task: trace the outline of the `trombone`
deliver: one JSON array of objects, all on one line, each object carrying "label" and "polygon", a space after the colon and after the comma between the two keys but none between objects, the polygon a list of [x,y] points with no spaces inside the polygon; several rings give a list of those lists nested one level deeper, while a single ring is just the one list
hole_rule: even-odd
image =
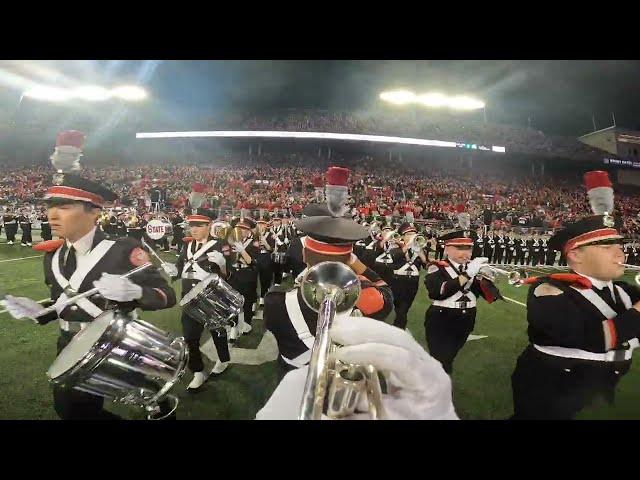
[{"label": "trombone", "polygon": [[301,293],[306,304],[318,314],[317,328],[298,418],[302,420],[320,420],[326,402],[327,417],[338,418],[347,416],[355,412],[362,394],[366,392],[369,403],[369,412],[373,420],[385,418],[382,403],[382,393],[377,371],[373,366],[347,364],[331,359],[331,355],[339,346],[331,341],[330,332],[336,312],[344,312],[350,310],[356,304],[361,292],[360,282],[351,268],[341,262],[322,262],[310,268],[303,277],[301,283]]}]

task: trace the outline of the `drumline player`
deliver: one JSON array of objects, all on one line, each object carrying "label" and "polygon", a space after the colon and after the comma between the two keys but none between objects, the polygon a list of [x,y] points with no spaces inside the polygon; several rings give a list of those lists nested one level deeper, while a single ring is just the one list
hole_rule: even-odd
[{"label": "drumline player", "polygon": [[[33,249],[45,251],[44,262],[45,283],[49,286],[51,300],[41,305],[30,298],[7,295],[2,302],[11,316],[17,319],[30,318],[42,325],[58,320],[61,328],[57,343],[57,354],[73,341],[75,335],[86,328],[90,322],[115,306],[121,311],[130,312],[137,308],[152,310],[171,308],[176,302],[175,292],[154,266],[127,278],[120,277],[134,268],[151,261],[136,239],[128,238],[109,239],[96,225],[104,204],[117,198],[116,194],[101,185],[74,174],[57,172],[53,177],[52,182],[44,197],[48,205],[47,214],[53,233],[62,239],[39,243]],[[104,398],[76,390],[55,386],[53,390],[54,408],[61,419],[105,420],[121,418],[103,409]],[[61,303],[64,299],[89,290],[98,287],[98,293],[46,315],[37,315],[43,308]],[[79,151],[84,141],[84,133],[73,131],[58,134],[56,152],[61,147],[70,146]],[[161,401],[159,417],[164,417],[170,410],[169,401]]]}]

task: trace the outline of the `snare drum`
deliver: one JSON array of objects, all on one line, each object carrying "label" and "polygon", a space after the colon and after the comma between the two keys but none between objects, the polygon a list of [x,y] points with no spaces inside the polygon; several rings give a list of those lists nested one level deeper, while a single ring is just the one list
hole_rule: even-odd
[{"label": "snare drum", "polygon": [[184,311],[186,314],[210,329],[219,329],[231,324],[233,319],[241,312],[244,304],[244,297],[235,290],[226,282],[216,274],[212,273],[207,276],[187,293],[180,302],[180,306],[184,307]]},{"label": "snare drum", "polygon": [[286,252],[273,252],[272,255],[272,259],[274,263],[278,264],[282,264],[282,265],[286,263]]},{"label": "snare drum", "polygon": [[[158,404],[185,372],[188,359],[186,343],[182,337],[176,338],[148,323],[128,316],[118,311],[107,311],[96,318],[63,349],[48,370],[47,375],[52,385],[75,389],[115,401],[144,408],[150,414],[159,412]],[[179,404],[177,397],[169,395],[174,404],[171,414]]]}]

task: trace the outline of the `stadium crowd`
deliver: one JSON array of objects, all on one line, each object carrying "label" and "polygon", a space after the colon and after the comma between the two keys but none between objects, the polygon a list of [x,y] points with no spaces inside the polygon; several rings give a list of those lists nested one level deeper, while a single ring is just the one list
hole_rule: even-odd
[{"label": "stadium crowd", "polygon": [[[402,216],[410,209],[417,220],[431,220],[446,224],[455,217],[455,206],[462,204],[480,226],[486,210],[491,210],[494,229],[509,230],[520,226],[550,231],[589,211],[579,173],[564,177],[557,175],[534,179],[528,171],[484,171],[466,177],[452,171],[430,171],[426,166],[418,170],[399,161],[378,161],[368,156],[350,159],[332,160],[352,169],[351,206],[366,215],[374,214]],[[178,211],[186,206],[193,183],[203,183],[207,188],[208,207],[225,212],[237,212],[242,208],[253,211],[285,209],[294,216],[299,214],[307,203],[317,201],[315,186],[323,185],[322,173],[329,161],[300,154],[292,155],[266,153],[258,157],[249,158],[245,155],[230,156],[215,161],[215,166],[189,165],[161,166],[151,165],[93,168],[83,172],[88,178],[105,183],[120,196],[118,207],[135,207],[140,215],[151,207],[150,192],[156,189],[161,192],[168,211]],[[51,169],[50,165],[37,167],[4,169],[0,181],[0,203],[5,208],[38,210],[43,207],[33,200],[42,197]],[[624,192],[618,194],[617,207],[624,220],[624,232],[635,235],[639,230],[640,197]]]}]

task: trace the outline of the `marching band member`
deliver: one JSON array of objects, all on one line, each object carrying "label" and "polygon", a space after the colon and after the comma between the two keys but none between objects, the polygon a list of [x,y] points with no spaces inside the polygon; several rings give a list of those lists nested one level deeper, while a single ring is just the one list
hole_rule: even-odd
[{"label": "marching band member", "polygon": [[47,241],[52,240],[51,229],[47,215],[45,210],[43,210],[39,217],[39,220],[41,224],[41,237],[43,241]]},{"label": "marching band member", "polygon": [[431,355],[441,362],[445,371],[451,375],[454,360],[458,352],[464,345],[475,325],[477,297],[481,296],[489,303],[502,297],[495,286],[489,280],[476,278],[483,264],[488,262],[487,257],[480,257],[470,260],[475,238],[475,232],[469,230],[469,214],[459,213],[459,229],[439,237],[445,242],[446,261],[438,261],[428,267],[424,282],[432,302],[425,314],[425,329],[427,344]]},{"label": "marching band member", "polygon": [[3,216],[3,220],[5,228],[5,232],[7,239],[7,245],[13,245],[15,241],[15,237],[17,232],[18,227],[18,223],[16,218],[11,209],[8,209]]},{"label": "marching band member", "polygon": [[[174,279],[182,278],[182,297],[186,295],[201,281],[211,273],[216,273],[224,279],[228,276],[227,262],[222,254],[222,250],[225,245],[219,240],[211,236],[211,224],[216,215],[210,210],[199,208],[186,217],[192,237],[184,237],[185,245],[175,266],[166,263],[166,273]],[[193,378],[188,386],[188,390],[198,390],[206,381],[211,374],[221,374],[229,366],[230,356],[227,333],[225,329],[209,330],[218,355],[218,360],[210,372],[206,374],[200,350],[200,342],[202,333],[205,327],[202,323],[193,318],[183,309],[181,319],[183,334],[189,350],[188,368],[193,374]]]},{"label": "marching band member", "polygon": [[402,244],[400,248],[392,250],[393,260],[393,275],[390,284],[389,284],[393,293],[395,312],[394,326],[405,330],[407,324],[407,316],[418,290],[419,284],[420,268],[426,268],[428,261],[424,251],[420,247],[413,244],[414,240],[417,235],[417,231],[413,223],[405,222],[398,227],[398,231],[402,236]]},{"label": "marching band member", "polygon": [[[389,393],[382,393],[382,405],[388,420],[458,420],[452,401],[451,379],[444,371],[439,362],[432,357],[405,331],[371,318],[336,315],[333,326],[330,331],[331,339],[342,346],[335,354],[336,359],[348,363],[363,365],[372,365],[384,376]],[[256,415],[256,420],[294,420],[298,418],[308,371],[308,364],[287,373],[262,409]],[[369,414],[357,411],[344,420],[370,420]],[[323,415],[323,419],[329,418]]]},{"label": "marching band member", "polygon": [[240,313],[238,325],[231,332],[230,339],[235,340],[236,335],[249,333],[252,329],[252,320],[254,312],[254,305],[257,299],[258,275],[258,269],[256,261],[259,255],[259,242],[253,239],[253,232],[257,223],[251,218],[243,217],[234,225],[233,221],[231,225],[240,229],[242,238],[235,242],[223,247],[223,253],[231,259],[229,284],[244,297],[243,312]]},{"label": "marching band member", "polygon": [[269,219],[262,210],[257,221],[257,230],[256,234],[260,250],[256,260],[260,282],[260,305],[264,305],[264,298],[273,283],[274,274],[271,255],[273,248],[267,239],[269,235],[268,226]]},{"label": "marching band member", "polygon": [[[359,277],[362,288],[362,293],[356,308],[364,315],[384,321],[393,307],[392,293],[388,285],[374,272],[352,255],[353,242],[368,235],[368,230],[355,222],[339,215],[335,217],[326,215],[307,217],[296,221],[296,227],[306,234],[303,239],[303,257],[307,267],[326,261],[335,261],[344,263],[350,266]],[[278,364],[282,375],[290,370],[303,367],[309,362],[316,328],[317,314],[306,305],[299,290],[299,282],[293,288],[273,287],[265,298],[264,317],[266,328],[274,334],[279,348]],[[328,173],[328,180],[331,185],[346,186],[349,170],[330,166]],[[299,280],[304,272],[297,276]]]},{"label": "marching band member", "polygon": [[[53,177],[53,183],[44,197],[48,204],[47,214],[54,234],[66,240],[55,240],[38,244],[35,249],[45,251],[44,262],[45,283],[50,287],[52,300],[42,306],[32,299],[7,295],[2,302],[14,318],[33,318],[39,325],[59,320],[60,334],[57,344],[57,353],[61,352],[72,340],[74,336],[115,302],[121,310],[130,311],[136,308],[147,310],[158,310],[172,307],[176,301],[174,292],[155,267],[151,267],[129,278],[121,278],[121,275],[149,261],[149,257],[136,240],[128,238],[108,239],[102,231],[95,226],[104,202],[115,200],[116,195],[102,186],[77,175],[58,171]],[[57,386],[53,389],[54,407],[61,419],[118,419],[119,417],[103,409],[103,398],[73,389],[67,389]],[[47,315],[37,316],[43,307],[59,304],[71,296],[89,290],[95,286],[99,293]],[[58,137],[58,145],[68,142],[79,145],[85,136],[79,132],[63,132]],[[166,401],[161,403],[160,418],[171,409]]]},{"label": "marching band member", "polygon": [[22,231],[21,246],[32,246],[32,225],[27,211],[23,209],[23,211],[17,218],[18,223]]},{"label": "marching band member", "polygon": [[623,238],[618,231],[619,222],[613,216],[613,192],[607,172],[596,171],[585,174],[585,181],[593,215],[567,225],[550,239],[549,246],[563,251],[573,273],[559,273],[527,280],[531,285],[527,301],[527,315],[529,344],[520,356],[512,377],[514,419],[571,419],[594,401],[604,399],[612,404],[617,383],[630,369],[633,349],[639,346],[640,326],[640,289],[617,279],[624,274],[622,244]]}]

